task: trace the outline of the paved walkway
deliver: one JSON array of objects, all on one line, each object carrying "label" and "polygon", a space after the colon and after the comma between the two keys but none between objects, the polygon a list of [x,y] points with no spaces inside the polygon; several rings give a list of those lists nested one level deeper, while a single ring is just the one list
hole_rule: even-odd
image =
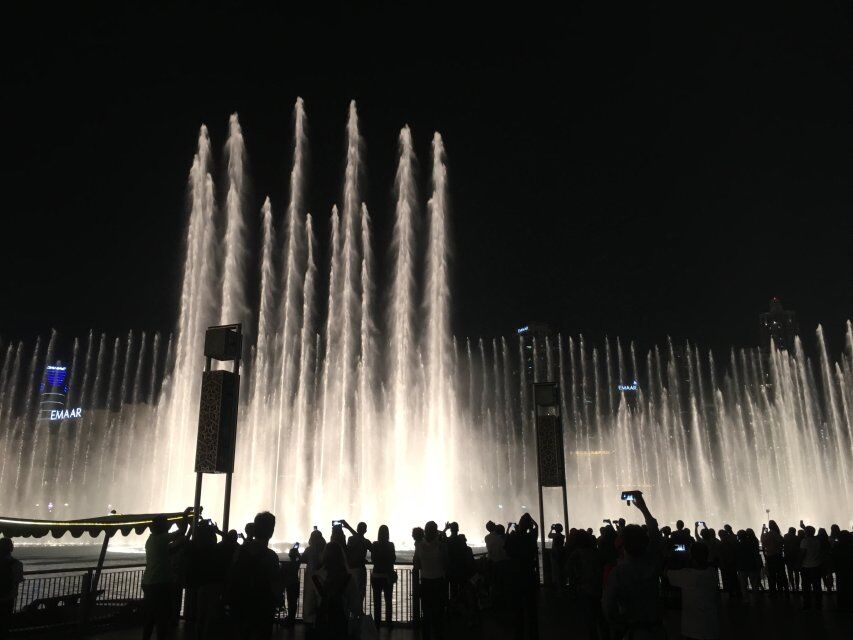
[{"label": "paved walkway", "polygon": [[[773,600],[761,595],[752,605],[730,604],[723,595],[722,638],[729,640],[753,640],[757,638],[776,640],[853,640],[853,613],[836,612],[834,596],[827,597],[824,611],[802,611],[798,595],[789,601],[783,599]],[[585,617],[577,602],[545,592],[540,600],[540,640],[588,639],[588,633],[583,621]],[[511,638],[507,618],[499,614],[490,614],[478,627],[468,628],[457,620],[451,624],[447,636],[448,640],[501,640]],[[413,640],[421,637],[415,630],[408,628],[396,628],[391,632],[381,629],[380,640]],[[100,640],[137,640],[142,636],[139,628],[100,634],[96,637]],[[665,620],[670,640],[680,639],[679,611],[669,611]],[[305,638],[304,628],[298,624],[295,629],[277,629],[273,637],[277,640],[301,640]],[[194,640],[183,627],[175,640]]]}]

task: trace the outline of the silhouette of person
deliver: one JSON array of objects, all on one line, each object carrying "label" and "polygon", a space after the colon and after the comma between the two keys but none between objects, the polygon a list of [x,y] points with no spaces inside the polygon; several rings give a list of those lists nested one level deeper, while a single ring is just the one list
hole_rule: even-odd
[{"label": "silhouette of person", "polygon": [[196,627],[198,637],[203,638],[210,637],[202,632],[202,627],[207,626],[208,618],[214,614],[213,608],[216,602],[210,599],[215,590],[206,587],[217,582],[216,550],[217,546],[215,527],[209,520],[198,520],[192,539],[186,545],[186,595],[185,618]]},{"label": "silhouette of person", "polygon": [[634,524],[626,525],[621,533],[625,555],[623,562],[617,564],[610,573],[604,590],[603,603],[604,614],[616,630],[634,640],[661,639],[667,637],[662,622],[663,611],[658,588],[659,575],[658,568],[661,563],[661,537],[657,521],[650,512],[641,492],[636,492],[633,503],[644,516],[646,529]]},{"label": "silhouette of person", "polygon": [[502,561],[506,558],[505,547],[505,535],[503,525],[497,525],[490,521],[486,527],[489,532],[485,537],[485,543],[489,561],[493,563]]},{"label": "silhouette of person", "polygon": [[383,601],[384,599],[387,625],[391,629],[392,623],[392,604],[393,586],[397,580],[396,571],[394,567],[396,560],[395,544],[390,541],[389,530],[386,525],[380,525],[377,534],[377,540],[372,543],[370,551],[373,568],[371,575],[371,584],[373,599],[373,611],[376,628],[380,628]]},{"label": "silhouette of person", "polygon": [[363,599],[366,592],[366,556],[371,547],[371,543],[365,536],[367,529],[367,525],[363,522],[359,522],[355,531],[345,520],[341,522],[352,534],[347,541],[346,546],[348,565],[355,575],[358,583],[359,590]]},{"label": "silhouette of person", "polygon": [[174,595],[176,591],[176,577],[173,568],[171,556],[185,541],[182,530],[169,533],[170,525],[165,516],[159,515],[154,518],[150,527],[151,532],[145,543],[146,565],[142,580],[143,598],[143,640],[150,640],[155,629],[159,640],[172,637],[172,619],[174,611]]},{"label": "silhouette of person", "polygon": [[762,589],[760,579],[762,564],[760,553],[759,543],[752,529],[738,530],[737,537],[736,557],[737,573],[742,596],[747,599],[748,589],[751,588],[753,594],[758,594]]},{"label": "silhouette of person", "polygon": [[708,547],[703,543],[696,543],[690,548],[691,567],[679,569],[671,569],[666,572],[669,583],[674,587],[681,589],[681,638],[701,640],[717,640],[720,636],[720,597],[716,570],[708,564]]},{"label": "silhouette of person", "polygon": [[783,537],[783,552],[785,567],[789,584],[792,591],[798,591],[800,587],[800,540],[794,527],[789,527],[788,531]]},{"label": "silhouette of person", "polygon": [[338,542],[330,541],[323,550],[322,565],[312,576],[312,583],[317,593],[318,602],[312,636],[320,640],[338,640],[351,637],[349,623],[350,619],[356,619],[362,614],[362,602],[358,587],[347,566],[345,550]]},{"label": "silhouette of person", "polygon": [[415,546],[415,559],[420,569],[421,580],[420,591],[423,613],[423,640],[428,640],[432,637],[444,638],[444,627],[443,620],[447,602],[448,590],[446,577],[447,555],[443,536],[439,536],[437,524],[433,521],[428,521],[425,526],[423,539],[417,542]]},{"label": "silhouette of person", "polygon": [[778,525],[774,520],[770,520],[767,526],[763,526],[761,538],[761,544],[765,558],[769,590],[771,598],[775,597],[778,591],[788,592],[788,583],[785,573],[784,550],[784,540]]},{"label": "silhouette of person", "polygon": [[325,548],[327,544],[322,532],[315,528],[310,535],[308,546],[302,556],[302,560],[305,565],[303,596],[303,620],[310,630],[316,622],[316,612],[318,596],[312,579],[313,575],[321,569]]},{"label": "silhouette of person", "polygon": [[572,535],[573,547],[568,558],[567,567],[572,590],[579,603],[579,608],[583,615],[589,638],[595,640],[599,638],[606,639],[608,635],[605,627],[601,605],[604,568],[603,555],[596,547],[596,540],[585,531],[579,530]]},{"label": "silhouette of person", "polygon": [[837,601],[838,609],[847,612],[853,612],[853,534],[848,531],[839,529],[832,551],[836,574]]},{"label": "silhouette of person", "polygon": [[515,529],[507,535],[505,546],[507,555],[511,562],[513,594],[514,634],[517,639],[538,638],[538,623],[537,596],[539,580],[538,569],[539,554],[537,541],[538,525],[528,512],[521,516]]},{"label": "silhouette of person", "polygon": [[298,607],[300,580],[299,579],[299,571],[301,563],[301,557],[299,551],[299,546],[297,542],[288,552],[289,561],[281,563],[283,585],[285,590],[287,610],[284,624],[288,627],[294,626]]},{"label": "silhouette of person", "polygon": [[11,538],[0,538],[0,639],[6,640],[18,593],[19,586],[23,581],[23,566],[21,562],[13,557],[14,544]]},{"label": "silhouette of person", "polygon": [[253,539],[240,547],[236,554],[229,574],[227,591],[232,613],[236,621],[238,633],[241,640],[266,640],[271,637],[273,618],[276,609],[281,605],[283,591],[280,564],[277,554],[268,546],[275,529],[275,516],[268,512],[257,513],[254,522]]},{"label": "silhouette of person", "polygon": [[566,559],[564,554],[565,548],[565,537],[563,533],[563,527],[561,523],[556,523],[551,526],[548,537],[552,542],[550,553],[551,571],[553,585],[559,588],[565,587],[566,579],[564,568]]},{"label": "silhouette of person", "polygon": [[815,527],[809,526],[804,529],[804,536],[800,544],[803,599],[803,609],[810,609],[814,598],[816,609],[822,609],[821,565],[822,561],[821,541],[815,536]]}]

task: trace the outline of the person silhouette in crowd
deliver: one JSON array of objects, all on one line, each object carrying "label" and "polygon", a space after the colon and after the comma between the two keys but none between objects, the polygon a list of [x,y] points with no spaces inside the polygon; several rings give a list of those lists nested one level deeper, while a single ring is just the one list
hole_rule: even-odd
[{"label": "person silhouette in crowd", "polygon": [[343,521],[341,521],[341,524],[333,524],[329,540],[330,543],[334,542],[339,545],[342,550],[346,553],[346,549],[347,545],[346,536],[343,530]]},{"label": "person silhouette in crowd", "polygon": [[676,530],[671,535],[671,542],[674,544],[683,544],[688,548],[693,544],[694,540],[693,536],[691,536],[689,529],[686,528],[684,522],[679,519],[676,523]]},{"label": "person silhouette in crowd", "polygon": [[299,578],[299,571],[301,563],[301,556],[299,550],[299,543],[295,543],[288,552],[288,562],[281,562],[282,580],[286,598],[286,605],[287,609],[284,624],[287,628],[295,626],[295,620],[298,607],[300,581]]},{"label": "person silhouette in crowd", "polygon": [[466,536],[460,533],[458,522],[448,522],[445,528],[445,533],[450,532],[445,542],[447,551],[447,573],[450,590],[449,610],[461,616],[466,625],[470,626],[474,625],[474,597],[472,579],[476,572],[476,565],[472,549],[468,546]]},{"label": "person silhouette in crowd", "polygon": [[330,541],[324,548],[321,568],[311,576],[313,586],[317,593],[318,603],[313,627],[309,636],[318,640],[340,640],[351,636],[354,629],[351,621],[358,620],[362,612],[362,600],[355,580],[349,571],[346,561],[345,549],[338,542]]},{"label": "person silhouette in crowd", "polygon": [[783,553],[788,582],[792,591],[800,591],[800,540],[794,527],[789,527],[788,531],[783,537]]},{"label": "person silhouette in crowd", "polygon": [[548,537],[552,542],[550,553],[552,580],[553,584],[558,588],[565,586],[566,578],[564,569],[566,561],[565,550],[565,537],[563,533],[563,524],[556,523],[551,526]]},{"label": "person silhouette in crowd", "polygon": [[317,600],[318,596],[312,578],[322,567],[325,548],[327,544],[322,532],[315,527],[309,537],[309,544],[302,556],[302,561],[305,566],[303,596],[303,620],[310,630],[316,621]]},{"label": "person silhouette in crowd", "polygon": [[242,539],[244,544],[252,541],[254,537],[255,526],[254,522],[249,522],[244,527],[244,534],[239,535]]},{"label": "person silhouette in crowd", "polygon": [[388,629],[392,628],[392,603],[393,587],[397,580],[397,575],[394,567],[396,560],[395,544],[390,541],[389,528],[385,525],[381,525],[377,532],[377,540],[371,544],[370,552],[373,569],[371,575],[371,586],[373,598],[373,611],[376,628],[379,629],[382,618],[382,604],[384,600]]},{"label": "person silhouette in crowd", "polygon": [[838,609],[849,613],[853,612],[853,533],[839,529],[832,552],[836,574],[837,602]]},{"label": "person silhouette in crowd", "polygon": [[254,522],[253,539],[240,547],[236,554],[229,574],[227,588],[227,598],[237,625],[238,637],[242,640],[266,640],[271,637],[274,612],[282,603],[283,589],[279,559],[275,551],[269,548],[269,542],[274,532],[276,520],[274,515],[268,512],[257,513]]},{"label": "person silhouette in crowd", "polygon": [[165,516],[159,515],[153,519],[145,546],[146,566],[142,579],[143,599],[143,640],[150,640],[156,627],[157,640],[170,638],[172,634],[174,607],[174,595],[177,589],[176,579],[171,556],[186,543],[183,529],[169,533],[171,525]]},{"label": "person silhouette in crowd", "polygon": [[821,573],[822,579],[827,591],[833,591],[833,580],[834,568],[832,560],[832,544],[825,528],[820,528],[815,536],[820,541],[821,555]]},{"label": "person silhouette in crowd", "polygon": [[216,591],[207,587],[217,582],[216,550],[216,527],[209,521],[200,519],[196,524],[193,535],[186,545],[186,594],[184,615],[188,623],[194,626],[198,638],[210,637],[203,633],[202,627],[206,627],[209,620],[213,615],[217,600],[210,600]]},{"label": "person silhouette in crowd", "polygon": [[0,640],[5,640],[7,637],[18,593],[19,586],[23,581],[23,564],[17,559],[13,557],[14,544],[11,538],[0,538]]},{"label": "person silhouette in crowd", "polygon": [[804,536],[800,544],[800,549],[803,597],[803,609],[811,609],[813,598],[817,609],[822,609],[822,589],[821,585],[822,569],[822,559],[821,542],[815,535],[815,527],[809,526],[804,529]]},{"label": "person silhouette in crowd", "polygon": [[[414,554],[412,568],[412,601],[416,615],[413,624],[416,626],[420,626],[421,587],[420,589],[420,561],[416,553]],[[420,527],[414,527],[411,533],[414,547],[416,550],[419,543],[424,540],[424,529]]]},{"label": "person silhouette in crowd", "polygon": [[620,636],[637,640],[662,640],[667,637],[662,622],[663,611],[658,588],[659,568],[662,560],[661,537],[657,521],[650,512],[641,492],[636,492],[633,504],[640,510],[644,517],[646,529],[634,524],[626,525],[621,533],[625,555],[624,560],[611,571],[604,589],[603,608],[605,616]]},{"label": "person silhouette in crowd", "polygon": [[433,637],[438,638],[444,638],[444,615],[446,607],[448,590],[446,577],[447,553],[444,541],[444,537],[439,535],[437,524],[433,521],[428,521],[425,526],[423,539],[417,542],[415,548],[415,560],[420,569],[421,580],[420,593],[423,611],[423,640],[428,640]]},{"label": "person silhouette in crowd", "polygon": [[493,563],[499,562],[506,559],[506,552],[505,547],[506,539],[505,530],[503,525],[491,523],[493,525],[490,533],[486,536],[484,541],[486,546],[489,561]]},{"label": "person silhouette in crowd", "polygon": [[687,640],[716,640],[720,638],[720,597],[716,570],[708,564],[709,549],[703,542],[697,542],[690,547],[690,567],[667,570],[666,575],[671,586],[681,589],[681,637]]},{"label": "person silhouette in crowd", "polygon": [[343,526],[349,530],[351,535],[347,541],[346,546],[348,565],[355,575],[358,583],[359,590],[363,599],[366,592],[366,570],[367,554],[371,547],[371,543],[365,536],[367,529],[367,525],[363,522],[359,522],[355,531],[345,520],[342,522]]},{"label": "person silhouette in crowd", "polygon": [[529,513],[524,513],[513,531],[507,534],[505,546],[513,574],[513,593],[510,594],[513,599],[514,636],[518,639],[529,638],[538,638],[538,625],[537,594],[539,581],[538,550],[537,536],[538,532],[538,525]]},{"label": "person silhouette in crowd", "polygon": [[743,598],[747,598],[748,590],[750,587],[753,595],[757,595],[762,589],[760,578],[763,564],[761,560],[759,542],[752,529],[738,530],[736,558],[738,579]]},{"label": "person silhouette in crowd", "polygon": [[596,547],[596,539],[581,529],[572,534],[573,545],[567,560],[567,571],[573,594],[579,602],[579,608],[583,615],[589,638],[593,640],[604,639],[608,637],[604,623],[601,605],[604,566],[602,554]]},{"label": "person silhouette in crowd", "polygon": [[784,540],[778,525],[774,520],[770,520],[768,525],[762,527],[761,544],[764,552],[770,597],[775,598],[779,590],[788,593],[788,583],[785,574],[784,551]]}]

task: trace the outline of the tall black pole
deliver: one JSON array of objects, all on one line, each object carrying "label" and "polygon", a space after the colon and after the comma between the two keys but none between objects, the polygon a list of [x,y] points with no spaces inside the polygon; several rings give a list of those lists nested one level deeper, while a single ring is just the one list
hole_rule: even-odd
[{"label": "tall black pole", "polygon": [[230,451],[232,456],[230,468],[226,473],[222,531],[227,532],[229,529],[233,466],[236,455],[236,439],[237,419],[239,403],[239,393],[240,389],[239,376],[242,351],[242,324],[236,324],[237,333],[241,342],[241,347],[234,361],[234,371],[237,381],[234,397],[234,408],[233,412],[234,420],[234,426]]},{"label": "tall black pole", "polygon": [[[190,537],[193,538],[196,530],[196,526],[199,516],[201,498],[203,477],[203,472],[197,472],[193,509],[193,517],[191,522]],[[205,372],[210,372],[212,367],[212,360],[210,357],[206,357]]]}]

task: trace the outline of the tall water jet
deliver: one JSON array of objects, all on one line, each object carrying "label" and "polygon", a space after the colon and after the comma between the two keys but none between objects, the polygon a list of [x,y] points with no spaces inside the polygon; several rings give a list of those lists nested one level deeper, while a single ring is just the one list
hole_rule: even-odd
[{"label": "tall water jet", "polygon": [[[426,320],[425,341],[427,372],[426,400],[427,404],[427,476],[437,478],[440,486],[436,494],[448,497],[444,486],[447,461],[442,453],[448,425],[450,421],[448,390],[448,349],[450,344],[448,271],[447,206],[447,174],[444,162],[444,147],[440,134],[435,133],[432,142],[432,196],[428,204],[429,220],[426,272],[425,305]],[[433,508],[440,506],[434,503]]]},{"label": "tall water jet", "polygon": [[337,463],[341,469],[346,464],[345,451],[354,444],[352,418],[353,400],[356,389],[354,372],[355,356],[358,352],[358,345],[360,322],[360,308],[358,301],[360,293],[359,279],[360,268],[358,219],[360,202],[359,193],[359,184],[361,169],[361,140],[358,128],[358,119],[355,102],[351,100],[347,125],[347,148],[342,211],[343,245],[342,252],[342,308],[341,353],[339,364],[340,385],[339,432]]},{"label": "tall water jet", "polygon": [[239,322],[243,324],[245,333],[249,330],[248,309],[245,298],[245,248],[247,244],[246,224],[243,216],[244,192],[244,162],[245,150],[243,137],[237,114],[230,115],[229,128],[229,136],[226,144],[228,187],[225,204],[226,214],[226,225],[224,243],[224,270],[222,286],[222,305],[220,319],[221,324]]},{"label": "tall water jet", "polygon": [[404,499],[403,495],[407,470],[407,441],[410,410],[410,396],[408,392],[414,361],[415,336],[413,315],[415,308],[415,226],[416,184],[414,175],[415,163],[410,127],[404,126],[399,135],[399,160],[395,179],[396,201],[392,247],[393,271],[388,322],[390,338],[389,345],[389,360],[391,404],[394,439],[394,481],[399,493],[395,498],[398,502]]},{"label": "tall water jet", "polygon": [[283,294],[280,315],[281,319],[279,383],[279,423],[287,419],[283,413],[294,390],[298,372],[294,367],[298,361],[301,344],[299,338],[300,316],[301,277],[301,255],[304,251],[302,224],[301,220],[304,213],[304,184],[306,177],[306,119],[302,98],[297,98],[294,110],[294,147],[291,172],[289,180],[290,198],[286,218],[287,233],[284,254]]}]

